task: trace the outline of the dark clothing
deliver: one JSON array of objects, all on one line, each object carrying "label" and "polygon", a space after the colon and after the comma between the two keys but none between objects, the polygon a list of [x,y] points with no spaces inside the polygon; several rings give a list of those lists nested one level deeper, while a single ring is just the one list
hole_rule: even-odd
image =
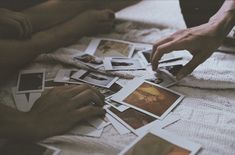
[{"label": "dark clothing", "polygon": [[46,0],[0,0],[0,8],[3,8],[8,9],[14,11],[20,11],[30,7],[34,6],[43,2],[48,1]]},{"label": "dark clothing", "polygon": [[226,0],[180,0],[180,4],[182,13],[187,27],[192,27],[200,25],[208,22],[210,18],[211,17],[218,11],[224,2]]}]

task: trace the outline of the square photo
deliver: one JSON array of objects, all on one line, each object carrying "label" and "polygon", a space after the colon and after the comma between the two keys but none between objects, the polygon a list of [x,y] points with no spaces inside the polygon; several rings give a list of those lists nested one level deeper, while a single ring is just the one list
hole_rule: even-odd
[{"label": "square photo", "polygon": [[116,77],[112,77],[104,75],[97,73],[92,72],[83,70],[80,70],[73,75],[72,76],[73,79],[76,80],[91,84],[101,87],[108,88],[109,88],[119,79]]},{"label": "square photo", "polygon": [[146,81],[139,79],[135,80],[134,80],[127,85],[129,86],[127,86],[118,93],[113,96],[112,99],[117,102],[119,102],[123,104],[145,113],[152,116],[156,118],[162,119],[183,99],[183,95],[180,94],[156,84]]},{"label": "square photo", "polygon": [[16,94],[25,93],[42,92],[44,89],[45,74],[45,70],[24,70],[19,73],[17,84],[17,89]]},{"label": "square photo", "polygon": [[109,39],[93,39],[89,45],[86,51],[86,53],[99,57],[103,58],[106,57],[132,57],[135,47],[133,43],[128,42],[119,40]]},{"label": "square photo", "polygon": [[129,108],[122,112],[117,109],[113,107],[110,107],[106,109],[108,113],[120,122],[130,130],[137,135],[141,134],[143,130],[146,130],[144,129],[149,127],[146,125],[149,125],[155,121],[156,120],[157,120],[156,118],[132,108]]}]

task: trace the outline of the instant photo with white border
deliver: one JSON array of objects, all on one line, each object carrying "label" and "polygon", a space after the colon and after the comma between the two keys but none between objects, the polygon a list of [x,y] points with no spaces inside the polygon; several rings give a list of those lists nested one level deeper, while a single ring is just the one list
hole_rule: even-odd
[{"label": "instant photo with white border", "polygon": [[173,145],[181,148],[185,150],[190,152],[189,155],[194,155],[200,150],[201,146],[201,145],[188,140],[183,137],[181,137],[175,134],[169,132],[165,130],[158,128],[154,128],[156,129],[151,129],[150,132],[147,133],[139,137],[135,140],[128,146],[117,155],[132,155],[127,153],[139,142],[143,139],[148,135],[151,134],[152,136],[156,136],[156,138],[164,140],[169,143]]},{"label": "instant photo with white border", "polygon": [[29,93],[35,93],[42,92],[44,91],[45,79],[45,69],[41,69],[39,70],[24,70],[20,71],[19,75],[18,76],[17,87],[16,94]]},{"label": "instant photo with white border", "polygon": [[143,64],[139,59],[123,58],[115,58],[105,57],[103,63],[104,61],[104,66],[105,70],[112,71],[120,71],[137,70],[141,70],[145,69],[145,68]]},{"label": "instant photo with white border", "polygon": [[[135,49],[135,45],[133,43],[125,41],[113,39],[101,38],[95,38],[93,39],[92,39],[88,47],[85,52],[85,53],[99,57],[127,57],[131,58],[133,54]],[[108,51],[101,51],[102,54],[99,54],[101,46],[103,49]],[[122,43],[124,45],[123,49],[117,49],[115,50],[115,48],[120,48]],[[111,44],[109,45],[104,45],[102,44]],[[126,52],[123,54],[124,50]],[[107,54],[103,54],[105,52]],[[110,46],[112,47],[107,47]],[[102,47],[103,45],[104,47]],[[113,47],[114,49],[112,49]],[[107,49],[104,49],[105,48]],[[111,50],[113,51],[110,51]]]},{"label": "instant photo with white border", "polygon": [[[183,95],[171,90],[167,88],[165,88],[161,86],[142,79],[136,79],[132,81],[125,87],[117,93],[113,95],[112,100],[113,100],[120,103],[135,109],[139,111],[147,114],[153,117],[160,119],[162,119],[178,105],[184,97]],[[129,103],[124,102],[124,100],[140,87],[140,86],[145,83],[151,85],[157,88],[159,88],[177,96],[179,97],[171,104],[171,105],[166,111],[165,110],[161,116],[157,116],[157,115],[147,111],[143,109],[133,105]]]},{"label": "instant photo with white border", "polygon": [[84,70],[82,70],[82,69],[78,71],[74,74],[73,74],[71,78],[75,80],[81,81],[89,84],[95,85],[100,87],[109,88],[118,80],[118,77],[112,77],[104,75],[97,73],[92,72]]},{"label": "instant photo with white border", "polygon": [[[156,119],[156,118],[146,114],[147,113],[143,113],[137,110],[132,108],[128,108],[128,109],[135,110],[137,112],[143,114],[141,115],[146,115],[143,117],[148,117],[152,119],[151,121],[146,124],[141,126],[142,127],[135,128],[130,125],[132,124],[129,124],[124,120],[121,118],[116,114],[109,109],[113,106],[108,106],[110,107],[105,107],[106,112],[109,114],[118,121],[122,124],[128,129],[136,135],[138,136],[141,135],[147,131],[154,125],[156,126],[156,122],[157,123],[160,121]],[[123,112],[118,111],[121,113],[128,112],[127,110],[126,110]],[[135,118],[138,119],[140,118]]]}]

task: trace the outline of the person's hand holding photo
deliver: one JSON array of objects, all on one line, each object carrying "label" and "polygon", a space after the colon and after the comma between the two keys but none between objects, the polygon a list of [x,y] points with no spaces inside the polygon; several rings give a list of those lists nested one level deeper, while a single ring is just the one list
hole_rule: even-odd
[{"label": "person's hand holding photo", "polygon": [[221,45],[223,41],[234,25],[235,21],[235,13],[234,15],[235,1],[225,1],[223,6],[218,13],[213,16],[208,23],[198,26],[179,31],[170,36],[159,41],[155,43],[151,57],[151,61],[153,70],[156,70],[158,67],[158,63],[162,56],[167,53],[171,52],[175,50],[188,50],[193,56],[192,60],[188,63],[181,69],[177,75],[177,79],[179,80],[183,78],[192,72],[197,67],[201,64],[212,55],[215,50]]}]

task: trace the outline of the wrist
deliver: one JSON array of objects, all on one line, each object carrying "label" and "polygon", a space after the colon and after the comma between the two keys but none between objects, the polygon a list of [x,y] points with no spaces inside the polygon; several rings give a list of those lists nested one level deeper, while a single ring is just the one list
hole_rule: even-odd
[{"label": "wrist", "polygon": [[215,26],[217,31],[217,33],[218,35],[226,37],[231,30],[235,24],[235,10],[230,10],[222,13],[218,13],[211,17],[208,23],[210,23],[210,25]]}]

